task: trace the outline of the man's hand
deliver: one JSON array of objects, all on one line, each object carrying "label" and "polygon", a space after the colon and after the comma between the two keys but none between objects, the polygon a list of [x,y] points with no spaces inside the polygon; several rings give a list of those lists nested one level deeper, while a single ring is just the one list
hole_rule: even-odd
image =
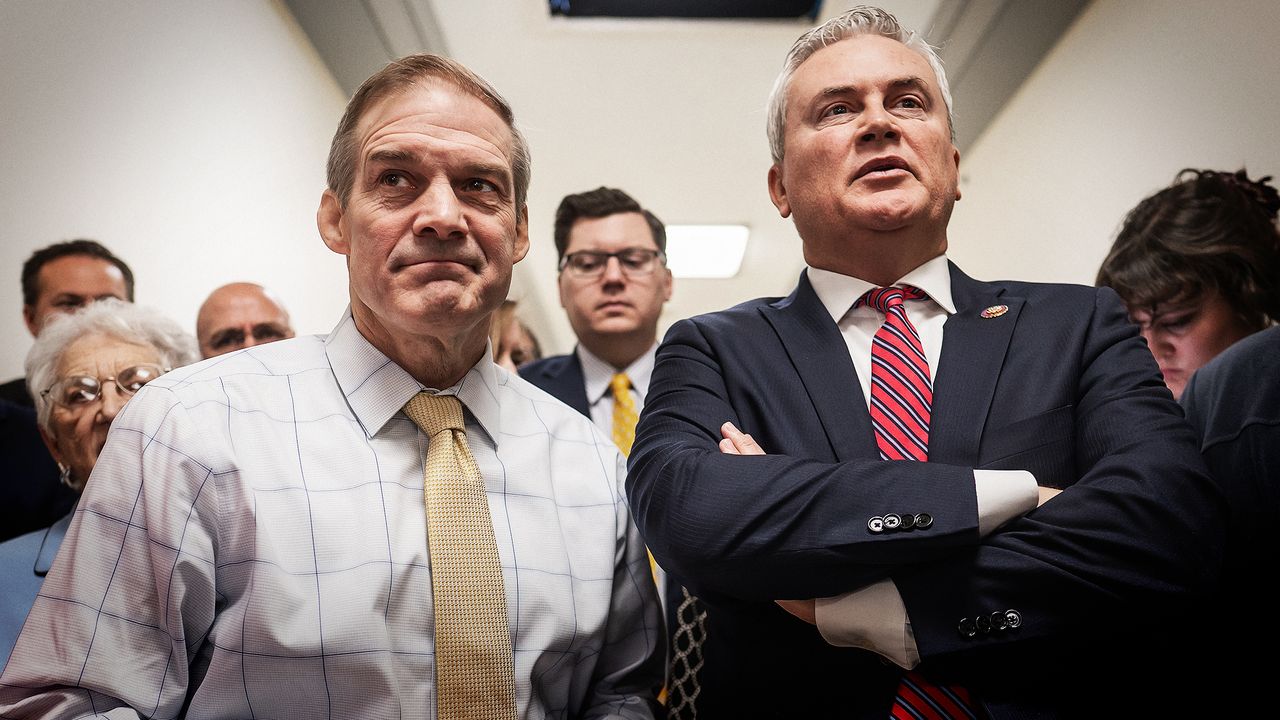
[{"label": "man's hand", "polygon": [[720,428],[723,438],[718,445],[722,453],[740,455],[762,455],[766,454],[751,435],[743,433],[730,422],[726,422]]},{"label": "man's hand", "polygon": [[807,600],[782,600],[774,601],[782,608],[796,617],[812,625],[816,625],[816,601],[812,599]]},{"label": "man's hand", "polygon": [[1044,505],[1047,501],[1061,493],[1062,489],[1040,486],[1038,488],[1038,498],[1037,507]]},{"label": "man's hand", "polygon": [[[748,455],[762,455],[766,454],[751,435],[742,432],[730,422],[726,422],[720,428],[723,438],[719,444],[719,448],[723,454]],[[780,600],[776,601],[779,606],[796,617],[812,625],[816,625],[816,602],[812,599],[807,600]]]}]

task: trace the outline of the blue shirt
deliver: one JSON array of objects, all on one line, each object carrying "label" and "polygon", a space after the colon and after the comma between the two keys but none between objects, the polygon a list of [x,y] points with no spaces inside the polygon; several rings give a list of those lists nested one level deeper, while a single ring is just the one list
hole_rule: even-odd
[{"label": "blue shirt", "polygon": [[69,513],[51,526],[0,543],[0,576],[4,579],[0,585],[0,669],[6,664],[22,627],[58,551],[74,513]]}]

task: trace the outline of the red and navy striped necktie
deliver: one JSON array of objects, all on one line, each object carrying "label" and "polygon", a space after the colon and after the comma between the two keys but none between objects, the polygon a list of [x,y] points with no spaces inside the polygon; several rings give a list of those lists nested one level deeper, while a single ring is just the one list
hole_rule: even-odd
[{"label": "red and navy striped necktie", "polygon": [[[933,391],[928,362],[918,333],[906,315],[903,299],[920,300],[928,296],[913,286],[872,288],[854,304],[872,307],[885,315],[885,321],[872,339],[870,413],[881,459],[927,461]],[[949,720],[955,718],[975,718],[972,699],[965,688],[954,686],[940,686],[932,683],[915,671],[909,671],[902,677],[891,714],[893,720]]]}]

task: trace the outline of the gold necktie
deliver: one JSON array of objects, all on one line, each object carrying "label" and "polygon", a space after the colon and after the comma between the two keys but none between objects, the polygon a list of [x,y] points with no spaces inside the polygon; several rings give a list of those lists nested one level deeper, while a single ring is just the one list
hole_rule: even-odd
[{"label": "gold necktie", "polygon": [[630,392],[631,382],[625,373],[617,373],[611,378],[610,387],[613,399],[612,439],[625,456],[629,456],[635,438],[635,426],[638,419],[638,413],[635,402]]},{"label": "gold necktie", "polygon": [[435,622],[437,713],[441,720],[512,720],[516,717],[513,655],[501,566],[482,477],[466,442],[461,401],[452,396],[438,396],[420,392],[404,406],[404,413],[430,437],[424,472],[424,491]]}]

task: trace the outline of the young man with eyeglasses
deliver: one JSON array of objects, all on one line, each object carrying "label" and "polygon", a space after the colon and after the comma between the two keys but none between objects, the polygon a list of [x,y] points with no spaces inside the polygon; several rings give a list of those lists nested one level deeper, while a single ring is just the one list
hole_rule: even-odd
[{"label": "young man with eyeglasses", "polygon": [[[559,296],[579,343],[573,353],[545,358],[520,367],[519,375],[590,418],[626,455],[630,452],[635,423],[647,395],[657,347],[657,328],[663,305],[672,295],[672,274],[666,266],[666,232],[662,222],[623,190],[604,187],[564,197],[555,215],[554,236],[559,258]],[[701,666],[705,630],[700,621],[704,616],[699,602],[654,564],[653,569],[669,630],[674,658],[668,680],[668,708],[691,706],[697,685],[696,668]]]},{"label": "young man with eyeglasses", "polygon": [[615,374],[626,374],[637,412],[643,405],[656,350],[658,321],[664,303],[672,296],[672,276],[665,264],[665,229],[661,221],[622,190],[604,187],[564,197],[556,211],[554,236],[559,258],[559,296],[579,344],[572,354],[549,357],[527,365],[519,371],[523,377],[589,417],[607,434],[613,435],[614,399],[609,386]]}]

